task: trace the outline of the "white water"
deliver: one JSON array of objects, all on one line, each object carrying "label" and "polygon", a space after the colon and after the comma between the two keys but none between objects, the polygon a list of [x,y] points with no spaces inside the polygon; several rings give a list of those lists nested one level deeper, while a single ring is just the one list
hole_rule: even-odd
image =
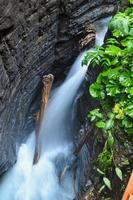
[{"label": "white water", "polygon": [[[0,183],[0,200],[72,200],[75,196],[73,185],[73,179],[72,172],[67,172],[61,185],[59,182],[59,175],[66,165],[68,165],[71,160],[72,156],[72,151],[73,147],[72,140],[72,128],[71,130],[73,104],[75,96],[84,78],[86,73],[87,67],[81,67],[81,62],[83,58],[84,54],[83,52],[77,59],[73,65],[66,79],[62,85],[54,91],[51,97],[46,113],[45,113],[41,129],[42,139],[42,147],[41,157],[39,161],[36,165],[32,165],[33,161],[35,142],[34,133],[32,133],[26,144],[23,144],[20,148],[18,155],[17,163],[15,165],[3,178]],[[109,18],[103,20],[97,24],[97,31],[96,44],[101,45],[103,42],[104,37],[107,30],[107,23],[109,20]]]}]

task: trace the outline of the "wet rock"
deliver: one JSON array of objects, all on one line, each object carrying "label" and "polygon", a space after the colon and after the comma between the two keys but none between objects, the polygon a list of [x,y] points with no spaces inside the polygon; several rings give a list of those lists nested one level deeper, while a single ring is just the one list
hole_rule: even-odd
[{"label": "wet rock", "polygon": [[22,141],[27,138],[34,126],[34,115],[38,107],[38,101],[41,89],[41,79],[44,74],[53,73],[55,76],[55,80],[59,79],[74,60],[79,53],[84,47],[92,45],[94,42],[94,29],[90,32],[93,21],[110,14],[116,9],[115,3],[118,1],[108,0],[105,1],[101,0],[94,1],[92,0],[88,1],[84,0],[38,0],[0,0],[0,175],[13,165],[16,159],[17,150]]}]

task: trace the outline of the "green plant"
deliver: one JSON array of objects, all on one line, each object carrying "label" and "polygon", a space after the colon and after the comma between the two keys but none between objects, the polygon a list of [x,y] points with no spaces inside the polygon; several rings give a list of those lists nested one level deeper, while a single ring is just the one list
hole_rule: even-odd
[{"label": "green plant", "polygon": [[[92,97],[100,101],[100,108],[97,108],[89,112],[88,116],[91,122],[95,123],[98,128],[102,130],[105,142],[105,144],[102,151],[99,155],[96,162],[98,167],[97,171],[103,178],[103,183],[104,183],[100,189],[100,194],[107,186],[110,190],[112,189],[110,180],[107,178],[110,172],[114,170],[117,177],[122,181],[123,177],[122,171],[119,167],[123,166],[123,161],[116,161],[115,156],[116,146],[118,138],[122,136],[125,140],[125,142],[131,141],[133,138],[133,7],[129,7],[124,12],[120,12],[114,16],[109,25],[109,28],[112,32],[112,37],[108,39],[105,44],[101,47],[97,47],[92,51],[86,54],[82,63],[84,65],[88,65],[93,67],[98,66],[102,66],[103,68],[102,72],[98,76],[95,82],[89,87],[89,91]],[[132,0],[129,2],[133,4]]]}]

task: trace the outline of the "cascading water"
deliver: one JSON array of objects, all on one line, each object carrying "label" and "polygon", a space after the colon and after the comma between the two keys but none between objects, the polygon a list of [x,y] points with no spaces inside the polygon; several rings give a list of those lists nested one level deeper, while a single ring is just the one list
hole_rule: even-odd
[{"label": "cascading water", "polygon": [[[87,67],[81,67],[81,62],[84,56],[83,52],[77,59],[63,84],[52,93],[46,113],[45,113],[41,128],[42,146],[41,156],[39,161],[36,165],[32,166],[34,153],[35,144],[35,140],[34,133],[32,133],[26,144],[21,145],[18,155],[17,163],[15,165],[0,181],[0,199],[3,200],[70,200],[74,199],[75,195],[73,184],[73,172],[68,170],[65,175],[61,183],[59,179],[61,173],[65,166],[70,164],[73,156],[72,153],[73,149],[72,136],[72,115],[73,105],[74,99],[79,87],[84,79],[86,73]],[[110,19],[108,18],[103,20],[102,20],[96,24],[97,28],[96,44],[101,45],[103,42],[105,34],[107,30],[107,24]]]}]

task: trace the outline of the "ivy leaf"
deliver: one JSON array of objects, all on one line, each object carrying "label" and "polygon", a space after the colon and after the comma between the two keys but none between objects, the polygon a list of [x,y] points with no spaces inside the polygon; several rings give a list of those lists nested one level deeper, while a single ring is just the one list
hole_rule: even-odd
[{"label": "ivy leaf", "polygon": [[122,172],[120,168],[116,167],[115,170],[116,174],[121,181],[123,180]]},{"label": "ivy leaf", "polygon": [[106,177],[104,177],[103,180],[106,186],[111,190],[112,190],[111,184],[110,180]]}]

